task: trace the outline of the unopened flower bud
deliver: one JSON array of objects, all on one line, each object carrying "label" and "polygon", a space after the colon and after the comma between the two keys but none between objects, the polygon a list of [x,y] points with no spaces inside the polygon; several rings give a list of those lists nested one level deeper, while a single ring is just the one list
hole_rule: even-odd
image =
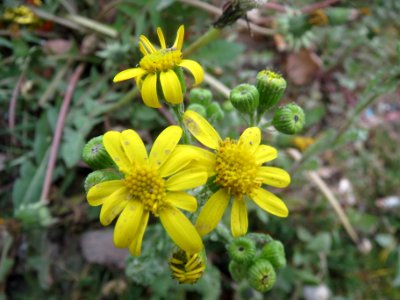
[{"label": "unopened flower bud", "polygon": [[193,103],[200,104],[204,106],[205,106],[209,105],[212,99],[212,94],[210,90],[202,88],[193,88],[190,92],[189,96],[189,100],[193,105]]},{"label": "unopened flower bud", "polygon": [[246,237],[240,237],[233,239],[231,243],[228,246],[228,253],[231,259],[238,262],[239,263],[248,263],[254,258],[256,250],[255,242],[252,240]]},{"label": "unopened flower bud", "polygon": [[257,108],[259,104],[259,93],[256,87],[252,85],[248,84],[241,84],[232,89],[230,96],[230,100],[233,106],[239,111],[243,113],[253,113]]},{"label": "unopened flower bud", "polygon": [[224,118],[224,112],[219,103],[215,102],[212,102],[211,104],[207,106],[207,115],[210,119],[211,118],[218,120]]},{"label": "unopened flower bud", "polygon": [[206,267],[205,262],[205,258],[204,253],[189,254],[189,253],[179,249],[172,254],[172,256],[168,261],[172,275],[172,277],[180,283],[186,283],[193,284],[197,282],[202,276],[204,272]]},{"label": "unopened flower bud", "polygon": [[192,110],[196,112],[202,116],[205,117],[207,116],[207,112],[205,107],[203,105],[196,103],[192,103],[194,104],[190,104],[187,108],[187,110]]},{"label": "unopened flower bud", "polygon": [[247,265],[242,263],[240,263],[234,260],[231,260],[228,267],[230,273],[232,278],[237,282],[239,282],[247,277]]},{"label": "unopened flower bud", "polygon": [[90,140],[83,148],[82,157],[85,163],[87,163],[91,168],[96,169],[101,169],[108,168],[114,166],[114,162],[109,155],[106,150],[103,144],[103,136],[99,136]]},{"label": "unopened flower bud", "polygon": [[117,170],[113,168],[109,168],[107,169],[97,170],[93,172],[90,173],[86,178],[84,183],[84,187],[87,194],[90,188],[102,182],[114,180],[118,180],[122,179],[123,175]]},{"label": "unopened flower bud", "polygon": [[285,252],[283,244],[280,241],[274,240],[265,245],[262,250],[260,256],[260,258],[266,259],[267,260],[271,263],[275,270],[278,270],[286,266],[286,261]]},{"label": "unopened flower bud", "polygon": [[279,102],[283,95],[287,85],[286,81],[281,75],[271,71],[267,70],[263,70],[258,73],[256,79],[256,86],[258,90],[259,94],[259,104],[258,111],[262,113],[276,105]]},{"label": "unopened flower bud", "polygon": [[305,122],[305,116],[303,111],[301,107],[293,103],[281,107],[277,109],[274,115],[272,122],[273,125],[279,132],[287,134],[294,134],[298,133],[303,129]]},{"label": "unopened flower bud", "polygon": [[275,271],[273,267],[269,261],[264,259],[256,259],[251,266],[248,271],[248,279],[250,286],[260,292],[266,292],[272,289],[276,281],[276,275]]}]

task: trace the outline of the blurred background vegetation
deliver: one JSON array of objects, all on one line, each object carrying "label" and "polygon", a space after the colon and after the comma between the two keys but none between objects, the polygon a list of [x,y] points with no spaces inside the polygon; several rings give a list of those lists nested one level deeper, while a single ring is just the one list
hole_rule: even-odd
[{"label": "blurred background vegetation", "polygon": [[[247,126],[227,101],[227,90],[241,83],[255,83],[255,75],[266,67],[282,74],[289,83],[282,103],[296,102],[306,111],[307,125],[301,136],[294,137],[279,135],[269,129],[264,130],[264,142],[280,147],[280,156],[276,164],[290,171],[293,179],[291,186],[278,194],[289,206],[290,214],[287,219],[278,219],[250,207],[251,231],[269,234],[285,243],[288,266],[280,272],[277,284],[269,294],[261,294],[232,280],[227,268],[228,259],[221,231],[207,237],[208,266],[204,277],[195,285],[180,285],[172,280],[166,263],[172,246],[158,225],[150,225],[140,258],[128,257],[127,252],[113,248],[111,227],[103,229],[98,220],[98,208],[88,207],[82,183],[90,170],[81,160],[81,150],[88,139],[111,129],[135,128],[148,143],[172,120],[167,108],[156,110],[145,107],[132,83],[112,84],[112,78],[119,71],[136,65],[141,57],[137,46],[139,34],[144,34],[154,41],[157,25],[163,28],[170,45],[179,25],[184,23],[186,30],[184,49],[207,31],[220,14],[224,1],[170,0],[121,0],[113,1],[35,0],[19,1],[4,0],[0,10],[0,299],[316,299],[400,299],[400,154],[400,88],[398,84],[400,76],[400,2],[396,0],[344,1],[291,0],[270,2],[247,14],[248,26],[245,21],[225,28],[217,39],[194,52],[191,57],[202,64],[209,77],[202,85],[213,91],[213,100],[220,105],[210,113],[215,125],[224,134],[238,135],[238,129]],[[55,141],[60,138],[58,150]]]}]

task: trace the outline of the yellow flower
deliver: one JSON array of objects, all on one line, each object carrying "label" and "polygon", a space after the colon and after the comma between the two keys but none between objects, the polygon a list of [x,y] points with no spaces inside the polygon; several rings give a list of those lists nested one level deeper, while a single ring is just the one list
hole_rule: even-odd
[{"label": "yellow flower", "polygon": [[114,180],[100,183],[91,188],[88,193],[87,198],[90,205],[95,206],[102,205],[100,216],[101,223],[105,226],[110,224],[116,216],[120,214],[115,226],[114,237],[114,242],[116,246],[121,248],[128,247],[132,255],[140,255],[142,240],[148,221],[150,213],[159,218],[162,224],[173,241],[182,249],[190,253],[198,253],[203,247],[202,241],[194,226],[179,209],[194,212],[197,208],[197,202],[195,198],[184,191],[204,184],[207,179],[207,174],[204,168],[193,166],[189,163],[194,157],[192,150],[184,145],[177,145],[182,135],[182,129],[177,126],[169,126],[157,138],[149,155],[139,135],[134,130],[127,130],[120,132],[110,131],[105,134],[103,140],[105,148],[125,177],[121,180]]},{"label": "yellow flower", "polygon": [[201,66],[196,62],[192,60],[182,59],[182,47],[184,35],[184,26],[182,25],[178,28],[176,39],[172,47],[167,48],[164,36],[161,29],[157,27],[157,33],[159,38],[161,49],[155,48],[149,40],[144,35],[140,35],[139,48],[144,57],[139,61],[139,67],[125,70],[119,73],[114,77],[113,81],[117,82],[135,78],[140,90],[145,104],[150,107],[156,108],[160,107],[159,99],[161,95],[157,95],[157,87],[160,86],[164,97],[166,101],[172,104],[178,104],[183,101],[182,86],[174,68],[178,67],[182,67],[191,72],[195,80],[195,85],[201,83],[204,77],[204,72]]},{"label": "yellow flower", "polygon": [[193,284],[197,282],[202,276],[204,272],[206,267],[205,263],[205,259],[203,253],[199,253],[191,254],[180,249],[175,251],[172,256],[169,260],[169,264],[172,275],[179,283],[188,283]]},{"label": "yellow flower", "polygon": [[231,212],[231,232],[234,237],[246,234],[248,227],[248,221],[246,201],[251,198],[263,210],[280,217],[287,217],[288,209],[282,200],[270,192],[262,188],[263,184],[281,188],[288,186],[291,178],[287,172],[279,168],[266,166],[261,166],[266,162],[273,160],[277,157],[277,149],[266,145],[260,145],[261,139],[261,133],[259,128],[255,127],[248,128],[243,132],[238,141],[227,138],[223,140],[212,126],[202,117],[193,111],[186,111],[183,117],[185,125],[195,138],[205,146],[213,150],[213,153],[202,149],[197,150],[198,157],[202,156],[203,164],[208,166],[209,176],[215,176],[215,183],[221,188],[214,193],[206,203],[200,213],[195,225],[200,235],[205,235],[216,227],[229,203],[232,197],[233,201]]}]

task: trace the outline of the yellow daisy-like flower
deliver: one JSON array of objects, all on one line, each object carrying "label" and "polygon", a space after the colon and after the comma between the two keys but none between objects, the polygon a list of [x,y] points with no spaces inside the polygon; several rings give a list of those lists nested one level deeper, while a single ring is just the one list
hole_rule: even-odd
[{"label": "yellow daisy-like flower", "polygon": [[139,61],[139,67],[125,70],[119,73],[114,77],[113,81],[117,82],[135,78],[138,85],[141,91],[142,97],[145,104],[150,107],[157,108],[161,106],[159,102],[159,95],[157,93],[157,86],[160,86],[166,101],[172,104],[180,104],[183,100],[182,87],[179,79],[174,70],[175,67],[183,67],[192,73],[196,85],[202,82],[204,77],[204,72],[201,66],[195,61],[186,59],[182,59],[182,47],[184,35],[184,27],[182,24],[178,29],[176,38],[172,47],[167,48],[164,36],[161,28],[157,28],[157,33],[159,38],[161,49],[157,49],[144,35],[140,35],[139,48],[144,57]]},{"label": "yellow daisy-like flower", "polygon": [[207,173],[204,168],[190,165],[195,156],[193,150],[184,145],[177,145],[182,135],[182,129],[177,126],[168,126],[158,137],[154,143],[149,155],[139,135],[133,130],[126,130],[121,132],[109,131],[104,135],[103,140],[105,148],[125,177],[121,180],[114,180],[100,183],[91,188],[88,193],[87,198],[90,205],[95,206],[102,205],[100,216],[101,223],[105,226],[110,224],[116,216],[120,214],[116,223],[114,234],[114,242],[116,246],[121,248],[128,247],[132,255],[140,255],[143,236],[147,225],[150,213],[159,218],[162,224],[171,238],[180,248],[189,253],[198,253],[203,247],[202,241],[194,226],[179,209],[194,212],[197,208],[197,202],[195,198],[184,191],[204,184],[207,179]]},{"label": "yellow daisy-like flower", "polygon": [[202,276],[204,272],[206,267],[205,260],[203,253],[198,253],[192,254],[185,252],[180,249],[175,251],[172,256],[169,260],[169,264],[172,275],[179,283],[192,284],[196,283]]},{"label": "yellow daisy-like flower", "polygon": [[271,146],[261,145],[261,133],[259,128],[255,127],[247,128],[237,141],[229,138],[223,140],[212,126],[201,116],[193,111],[186,111],[183,117],[185,125],[195,138],[203,145],[213,150],[213,152],[197,148],[198,157],[202,157],[203,164],[208,166],[209,176],[215,176],[215,183],[221,188],[214,193],[206,203],[200,213],[195,225],[201,236],[210,232],[216,227],[229,203],[232,197],[233,201],[231,212],[231,232],[234,237],[246,234],[248,229],[248,221],[246,201],[250,198],[260,207],[264,210],[279,217],[288,217],[288,209],[282,200],[262,187],[263,184],[281,188],[288,186],[290,182],[290,175],[282,169],[262,165],[267,162],[277,158],[277,150]]}]

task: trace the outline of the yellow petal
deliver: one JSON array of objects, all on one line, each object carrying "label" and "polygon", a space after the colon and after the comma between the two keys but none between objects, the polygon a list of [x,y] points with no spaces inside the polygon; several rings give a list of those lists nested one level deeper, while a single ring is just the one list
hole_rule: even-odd
[{"label": "yellow petal", "polygon": [[230,195],[223,189],[220,190],[213,194],[203,207],[195,224],[196,228],[201,236],[205,235],[212,231],[218,224],[221,219],[230,199]]},{"label": "yellow petal", "polygon": [[176,244],[180,248],[185,251],[191,254],[197,253],[201,251],[203,247],[202,241],[200,237],[192,223],[188,220],[186,216],[176,208],[172,207],[167,207],[160,212],[160,219],[162,224],[171,238]]},{"label": "yellow petal", "polygon": [[235,237],[241,236],[246,234],[248,229],[248,217],[247,208],[244,197],[239,197],[234,199],[231,212],[231,228],[232,236]]},{"label": "yellow petal", "polygon": [[199,84],[203,81],[204,77],[204,71],[200,64],[199,65],[196,61],[190,60],[182,60],[180,64],[178,65],[188,70],[193,76],[195,80],[194,86]]},{"label": "yellow petal", "polygon": [[121,134],[121,142],[124,149],[126,155],[130,161],[131,163],[136,162],[142,165],[147,163],[148,161],[148,157],[146,149],[144,144],[142,140],[138,134],[133,130],[129,129],[130,130],[124,130]]},{"label": "yellow petal", "polygon": [[173,45],[173,47],[181,51],[182,49],[183,42],[184,36],[184,26],[182,25],[178,28],[177,35],[175,41]]},{"label": "yellow petal", "polygon": [[142,35],[139,38],[140,42],[142,43],[144,47],[150,54],[155,52],[157,51],[150,41],[148,40],[146,36]]},{"label": "yellow petal", "polygon": [[239,143],[243,145],[253,153],[256,151],[260,144],[261,140],[261,133],[259,128],[257,127],[250,127],[245,130],[242,134],[239,139]]},{"label": "yellow petal", "polygon": [[221,138],[217,132],[208,121],[204,119],[201,115],[193,111],[188,110],[184,113],[183,117],[183,121],[186,127],[197,140],[204,145],[212,149],[216,149],[219,147],[219,143],[222,141]]},{"label": "yellow petal", "polygon": [[270,213],[279,217],[287,217],[288,215],[288,209],[283,201],[279,198],[273,194],[261,188],[259,188],[253,192],[251,196],[254,202],[264,210]]},{"label": "yellow petal", "polygon": [[278,156],[278,154],[277,150],[273,147],[265,145],[260,145],[254,153],[257,164],[262,164],[268,161],[270,161],[274,159]]},{"label": "yellow petal", "polygon": [[118,219],[118,220],[115,226],[114,235],[114,243],[116,247],[123,248],[128,247],[132,242],[135,237],[137,232],[139,228],[141,217],[143,213],[143,204],[138,201],[128,201],[130,202],[126,205]]},{"label": "yellow petal", "polygon": [[133,241],[132,242],[129,247],[129,249],[130,253],[134,256],[140,256],[143,237],[146,229],[149,217],[149,213],[148,211],[144,211],[141,218],[139,226],[139,229],[136,234]]},{"label": "yellow petal", "polygon": [[178,145],[177,148],[182,148],[190,152],[193,157],[191,162],[184,168],[201,167],[205,168],[207,172],[209,177],[214,175],[215,174],[215,170],[216,158],[215,154],[209,151],[196,146],[188,145]]},{"label": "yellow petal", "polygon": [[157,74],[148,74],[143,81],[141,92],[144,103],[148,106],[153,108],[157,108],[161,107],[161,106],[158,100],[157,91]]},{"label": "yellow petal", "polygon": [[181,138],[182,134],[182,130],[179,126],[173,125],[163,130],[159,135],[155,141],[151,150],[149,158],[150,163],[152,166],[161,167],[165,161],[169,158],[171,154],[175,149],[176,146]]},{"label": "yellow petal", "polygon": [[139,49],[141,53],[145,56],[149,55],[150,53],[145,47],[143,43],[140,41],[139,42]]},{"label": "yellow petal", "polygon": [[167,202],[171,204],[173,206],[187,211],[192,212],[196,211],[197,207],[197,201],[195,197],[185,192],[181,192],[177,191],[179,192],[168,192],[166,196],[166,198]]},{"label": "yellow petal", "polygon": [[173,70],[168,70],[164,72],[160,72],[160,80],[163,93],[166,101],[173,104],[177,104],[182,103],[183,99],[183,97],[181,85],[177,75],[176,74]]},{"label": "yellow petal", "polygon": [[191,189],[202,185],[206,183],[208,176],[207,171],[203,168],[188,168],[181,171],[170,177],[166,182],[165,186],[167,190],[172,191],[179,191]]},{"label": "yellow petal", "polygon": [[125,153],[121,143],[121,133],[116,131],[108,131],[108,132],[104,134],[103,141],[104,146],[106,149],[108,153],[115,163],[116,163],[120,170],[129,170],[131,166],[131,164]]},{"label": "yellow petal", "polygon": [[130,198],[130,194],[126,188],[125,188],[118,190],[109,196],[104,203],[101,209],[100,216],[100,222],[105,226],[109,225],[114,219],[125,207],[128,203]]},{"label": "yellow petal", "polygon": [[130,79],[137,77],[142,76],[147,73],[147,71],[141,68],[130,68],[132,69],[127,69],[120,72],[113,78],[113,82],[118,82]]},{"label": "yellow petal", "polygon": [[180,170],[187,166],[195,157],[196,153],[190,149],[189,149],[182,145],[177,145],[174,150],[169,157],[164,163],[159,170],[159,174],[163,177],[168,177],[176,173]]},{"label": "yellow petal", "polygon": [[161,49],[165,49],[166,48],[166,44],[164,36],[162,31],[160,27],[157,28],[157,33],[159,38]]},{"label": "yellow petal", "polygon": [[290,175],[284,170],[279,168],[273,167],[260,167],[257,174],[257,178],[260,178],[262,181],[262,183],[275,187],[282,188],[286,187],[290,184],[291,180]]},{"label": "yellow petal", "polygon": [[93,206],[97,206],[103,204],[106,199],[112,194],[118,190],[122,188],[126,188],[122,180],[111,180],[113,181],[108,181],[99,183],[89,189],[87,196],[87,198],[89,205]]}]

